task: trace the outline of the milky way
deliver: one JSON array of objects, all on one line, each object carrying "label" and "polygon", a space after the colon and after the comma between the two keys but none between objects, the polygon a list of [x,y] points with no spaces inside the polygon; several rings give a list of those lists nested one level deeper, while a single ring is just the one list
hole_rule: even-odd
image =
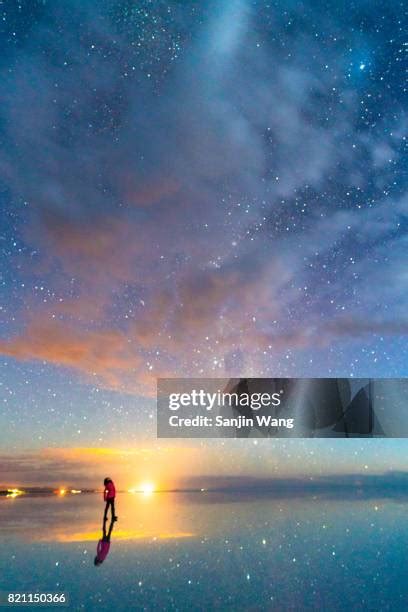
[{"label": "milky way", "polygon": [[8,446],[19,448],[30,443],[39,446],[123,443],[153,434],[154,408],[150,399],[157,376],[264,376],[401,376],[406,374],[407,206],[404,149],[406,143],[404,11],[400,2],[353,2],[345,8],[336,2],[273,3],[242,0],[219,2],[17,2],[3,7],[1,75],[2,276],[1,297],[4,412],[0,417]]}]

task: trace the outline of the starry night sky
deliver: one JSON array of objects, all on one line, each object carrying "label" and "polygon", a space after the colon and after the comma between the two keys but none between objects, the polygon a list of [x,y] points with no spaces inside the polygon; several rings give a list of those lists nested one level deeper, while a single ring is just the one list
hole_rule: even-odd
[{"label": "starry night sky", "polygon": [[406,444],[398,441],[347,441],[347,445],[325,441],[209,442],[163,449],[155,440],[155,381],[157,376],[407,376],[407,177],[404,156],[408,121],[406,109],[406,15],[402,1],[344,2],[321,0],[270,2],[242,0],[205,1],[17,1],[1,4],[1,192],[1,395],[0,434],[5,480],[44,480],[43,467],[61,475],[85,466],[95,447],[108,449],[122,464],[124,448],[139,464],[138,456],[145,449],[153,476],[166,481],[170,452],[180,474],[190,475],[187,456],[198,473],[269,473],[381,470],[403,466]]}]

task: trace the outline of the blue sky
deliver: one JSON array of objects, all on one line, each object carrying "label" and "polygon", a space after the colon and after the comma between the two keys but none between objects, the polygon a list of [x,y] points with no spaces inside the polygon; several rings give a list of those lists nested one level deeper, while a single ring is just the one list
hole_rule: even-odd
[{"label": "blue sky", "polygon": [[[0,205],[2,209],[1,320],[1,445],[10,453],[58,447],[125,447],[155,443],[153,396],[156,376],[406,376],[407,202],[404,148],[406,139],[403,8],[399,2],[378,2],[374,15],[371,3],[359,0],[347,6],[334,2],[276,3],[230,0],[223,2],[73,2],[21,2],[3,8],[1,83],[3,100],[0,128],[2,140]],[[271,451],[271,442],[236,454],[233,441],[230,448],[200,445],[205,469],[217,471],[221,464],[248,471]],[[312,469],[325,469],[332,443],[318,444],[313,456],[306,441],[290,447],[274,443],[276,463],[294,458]],[[404,464],[403,441],[373,442],[364,445],[369,470]],[[345,449],[337,442],[335,454],[342,465],[360,470],[360,442]]]}]

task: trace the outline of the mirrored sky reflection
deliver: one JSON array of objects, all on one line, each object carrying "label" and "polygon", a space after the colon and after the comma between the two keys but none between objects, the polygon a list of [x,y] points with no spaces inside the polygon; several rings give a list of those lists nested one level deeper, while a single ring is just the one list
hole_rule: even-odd
[{"label": "mirrored sky reflection", "polygon": [[0,499],[0,528],[3,545],[0,560],[1,588],[66,592],[73,609],[128,610],[135,606],[148,609],[197,608],[267,609],[273,606],[282,609],[401,609],[408,596],[405,577],[406,555],[408,548],[408,529],[405,504],[395,496],[386,496],[378,489],[378,496],[369,499],[344,496],[341,500],[302,498],[259,499],[255,496],[242,499],[239,494],[225,499],[209,494],[119,494],[117,502],[119,521],[114,525],[108,556],[98,568],[94,566],[103,506],[99,496],[87,495],[70,497]]}]

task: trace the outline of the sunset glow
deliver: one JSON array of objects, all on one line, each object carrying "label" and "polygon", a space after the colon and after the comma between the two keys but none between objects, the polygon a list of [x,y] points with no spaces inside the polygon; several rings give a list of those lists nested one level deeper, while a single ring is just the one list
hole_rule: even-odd
[{"label": "sunset glow", "polygon": [[146,496],[150,496],[156,490],[156,486],[153,483],[149,482],[143,482],[138,486],[134,488],[129,489],[128,492],[131,493],[136,493],[140,492],[144,495]]}]

